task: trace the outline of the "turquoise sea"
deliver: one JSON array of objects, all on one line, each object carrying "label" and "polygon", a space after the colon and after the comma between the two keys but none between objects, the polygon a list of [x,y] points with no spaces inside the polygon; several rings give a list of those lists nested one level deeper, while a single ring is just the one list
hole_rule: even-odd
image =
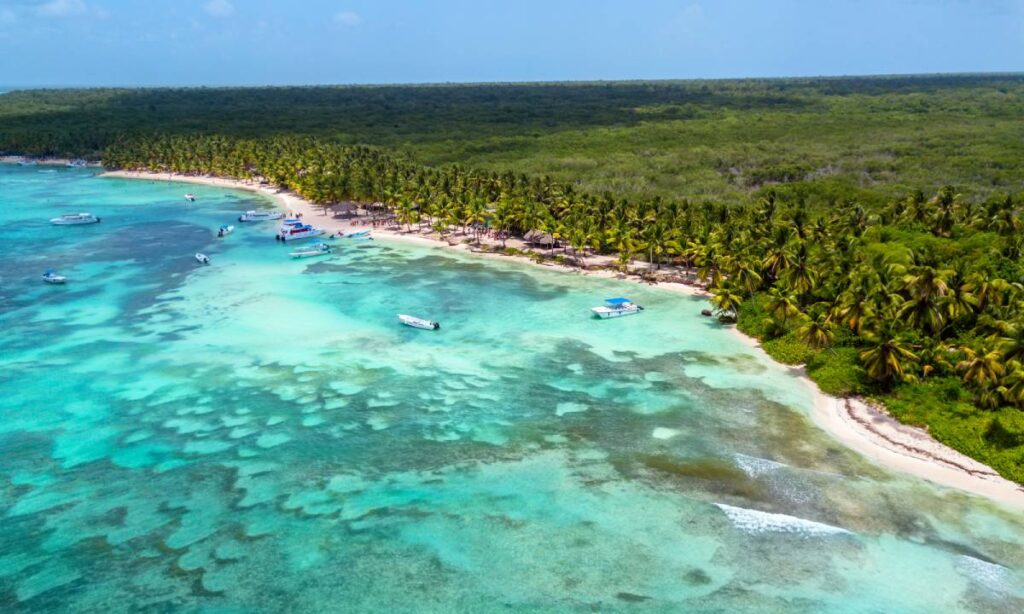
[{"label": "turquoise sea", "polygon": [[[835,442],[809,421],[810,393],[784,367],[769,362],[725,329],[698,315],[702,302],[634,283],[583,277],[437,249],[380,241],[344,244],[331,259],[293,261],[272,238],[273,223],[244,224],[223,240],[213,231],[247,209],[272,205],[255,194],[178,184],[96,178],[93,170],[0,167],[0,612],[688,611],[1018,612],[1024,609],[1024,513],[881,469]],[[588,308],[618,294],[632,297],[648,309],[640,316],[606,321],[591,320]],[[97,226],[55,227],[49,217],[86,210],[104,218]],[[438,319],[444,328],[426,332],[397,325],[397,312]],[[70,277],[64,287],[43,284],[39,275],[50,266]],[[197,250],[211,255],[209,267],[192,260]]]}]

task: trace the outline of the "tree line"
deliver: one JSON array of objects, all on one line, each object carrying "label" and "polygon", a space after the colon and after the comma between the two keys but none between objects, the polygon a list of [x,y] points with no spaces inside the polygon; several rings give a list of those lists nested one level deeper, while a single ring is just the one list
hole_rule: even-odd
[{"label": "tree line", "polygon": [[[829,392],[885,395],[897,388],[933,381],[956,382],[955,397],[966,398],[980,411],[1024,407],[1024,223],[1018,203],[1009,195],[974,203],[947,186],[932,196],[914,192],[880,207],[864,207],[853,201],[815,209],[797,199],[782,200],[770,192],[753,202],[732,206],[656,198],[630,199],[590,194],[548,178],[479,170],[457,166],[429,167],[367,147],[342,145],[311,137],[232,138],[221,136],[156,136],[118,141],[104,151],[105,166],[213,175],[265,181],[322,204],[350,201],[382,204],[400,223],[450,227],[485,227],[511,237],[538,230],[572,246],[577,254],[614,254],[622,267],[641,259],[656,268],[669,263],[689,268],[711,290],[717,314],[759,337],[783,359],[803,362],[816,355],[830,362],[830,381],[822,384]],[[1017,409],[999,414],[1000,445],[1023,450],[1024,434]]]}]

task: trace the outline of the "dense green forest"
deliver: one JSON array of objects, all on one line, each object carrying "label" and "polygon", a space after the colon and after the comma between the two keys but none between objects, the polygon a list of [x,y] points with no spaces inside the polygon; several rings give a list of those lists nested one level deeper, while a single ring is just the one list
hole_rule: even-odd
[{"label": "dense green forest", "polygon": [[706,199],[716,202],[744,202],[769,186],[806,197],[812,204],[852,198],[871,205],[918,189],[931,192],[946,184],[957,185],[967,197],[984,198],[993,193],[1020,190],[1024,156],[1024,77],[1017,75],[491,85],[383,86],[236,89],[52,90],[13,92],[0,96],[0,150],[47,155],[99,155],[108,144],[124,137],[153,134],[214,134],[244,138],[284,135],[316,136],[329,142],[371,145],[430,166],[454,163],[489,170],[545,175],[598,194],[608,190],[623,196]]},{"label": "dense green forest", "polygon": [[[346,199],[384,203],[403,224],[429,224],[438,229],[484,225],[512,236],[541,229],[584,253],[617,254],[622,267],[636,259],[688,267],[711,288],[719,315],[763,340],[767,351],[784,362],[804,365],[827,393],[876,397],[903,421],[926,426],[939,439],[1024,484],[1024,221],[1020,207],[1024,140],[1022,80],[1016,77],[939,77],[845,80],[449,87],[27,92],[0,96],[0,147],[39,154],[101,154],[106,165],[262,179],[326,204]],[[864,169],[882,150],[890,156],[878,172]],[[596,163],[567,167],[559,152]],[[738,175],[712,160],[740,163]],[[703,158],[681,161],[697,150]]]}]

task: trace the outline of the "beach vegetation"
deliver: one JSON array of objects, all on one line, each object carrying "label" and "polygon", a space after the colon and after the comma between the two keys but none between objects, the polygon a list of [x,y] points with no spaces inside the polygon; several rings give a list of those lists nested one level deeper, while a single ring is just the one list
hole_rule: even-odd
[{"label": "beach vegetation", "polygon": [[107,167],[230,177],[292,190],[314,203],[378,203],[383,216],[410,232],[427,227],[444,234],[458,230],[476,244],[489,232],[508,250],[507,239],[541,236],[528,253],[536,260],[557,258],[583,268],[597,256],[610,256],[619,268],[642,267],[649,276],[669,266],[711,290],[716,315],[761,340],[765,351],[786,364],[802,364],[827,393],[869,395],[902,421],[926,427],[939,440],[1024,484],[1024,448],[1018,438],[1024,401],[1024,196],[1021,190],[1024,173],[1024,79],[1013,76],[872,79],[400,88],[285,88],[269,90],[16,92],[0,97],[0,148],[21,153],[99,155]]}]

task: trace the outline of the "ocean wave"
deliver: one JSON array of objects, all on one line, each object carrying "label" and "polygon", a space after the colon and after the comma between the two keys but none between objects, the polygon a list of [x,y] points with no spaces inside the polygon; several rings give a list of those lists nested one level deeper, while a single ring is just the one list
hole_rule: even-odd
[{"label": "ocean wave", "polygon": [[1010,579],[1012,572],[1007,568],[998,564],[985,561],[966,555],[960,555],[957,560],[957,568],[962,573],[978,583],[996,592],[1005,592],[1009,590],[1011,585]]},{"label": "ocean wave", "polygon": [[853,535],[850,531],[834,526],[803,519],[787,515],[765,512],[719,503],[714,504],[723,511],[735,527],[746,532],[755,534],[772,533],[785,533],[804,536]]},{"label": "ocean wave", "polygon": [[745,474],[750,477],[756,478],[772,472],[776,470],[788,467],[788,465],[767,459],[739,454],[735,454],[736,463]]}]

